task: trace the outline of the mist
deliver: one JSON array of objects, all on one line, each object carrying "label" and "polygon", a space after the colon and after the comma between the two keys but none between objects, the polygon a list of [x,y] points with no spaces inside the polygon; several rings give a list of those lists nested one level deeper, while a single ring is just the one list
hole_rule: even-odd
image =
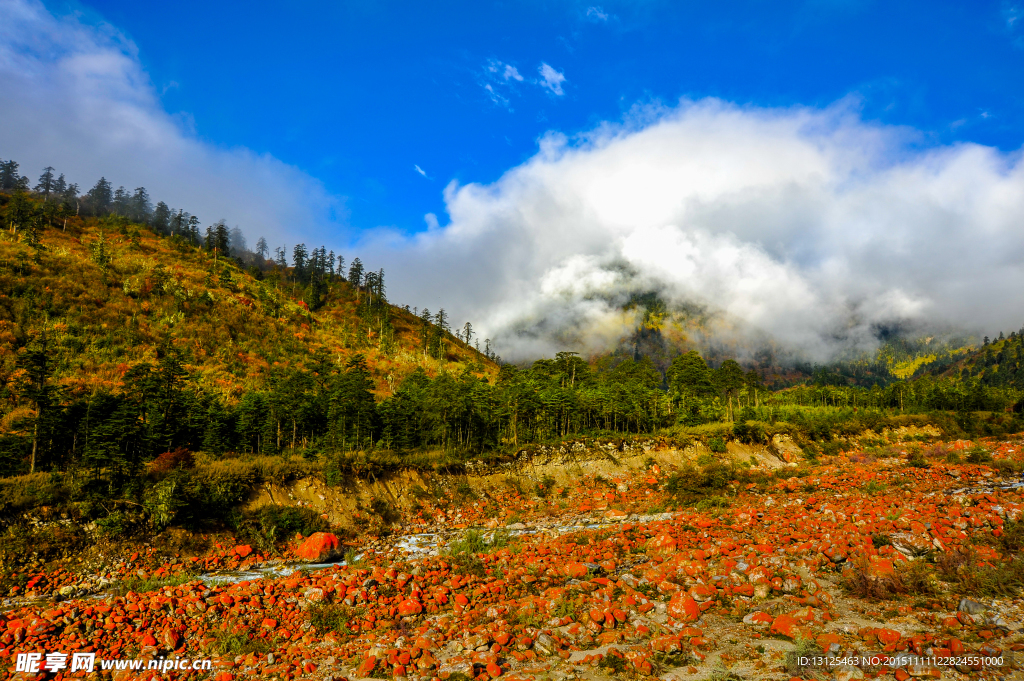
[{"label": "mist", "polygon": [[409,238],[382,231],[367,236],[362,248],[389,269],[391,290],[400,297],[446,307],[454,319],[469,319],[506,359],[526,360],[565,349],[594,354],[612,349],[636,328],[644,309],[625,309],[639,294],[654,294],[668,306],[665,324],[682,341],[772,342],[816,361],[876,349],[880,330],[898,327],[922,333],[951,327],[977,333],[1016,329],[1024,319],[1021,291],[1024,284],[1024,183],[1019,150],[1010,153],[974,144],[931,146],[921,132],[864,121],[853,96],[826,108],[758,108],[709,99],[638,108],[625,118],[571,138],[554,132],[542,137],[535,155],[491,184],[449,184],[445,192],[447,224],[428,214],[428,230]]},{"label": "mist", "polygon": [[271,156],[242,147],[223,147],[202,139],[195,131],[188,113],[172,114],[165,111],[156,89],[140,61],[137,47],[113,26],[75,14],[55,16],[36,0],[0,0],[0,155],[16,161],[33,183],[45,166],[53,166],[84,193],[103,175],[116,186],[146,187],[153,198],[198,216],[206,225],[222,218],[252,234],[266,237],[274,244],[341,237],[346,231],[345,197],[331,195],[316,178]]}]

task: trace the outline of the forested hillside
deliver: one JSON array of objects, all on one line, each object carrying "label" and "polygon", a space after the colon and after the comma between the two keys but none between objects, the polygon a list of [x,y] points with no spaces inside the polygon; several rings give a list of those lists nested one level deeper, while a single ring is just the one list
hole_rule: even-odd
[{"label": "forested hillside", "polygon": [[[713,352],[709,362],[678,339],[667,341],[655,323],[642,325],[647,341],[605,356],[584,358],[571,351],[521,367],[502,365],[485,338],[482,351],[469,323],[453,331],[447,313],[393,306],[388,300],[385,273],[321,248],[277,248],[273,256],[262,237],[250,251],[241,232],[218,221],[200,234],[199,219],[161,203],[152,208],[146,189],[112,191],[105,178],[84,195],[47,167],[33,191],[13,162],[0,163],[0,356],[0,476],[42,471],[88,471],[116,487],[135,479],[147,463],[166,453],[196,451],[263,455],[291,452],[311,457],[349,451],[403,453],[432,450],[466,457],[569,437],[649,434],[713,423],[773,422],[794,416],[790,407],[957,413],[962,427],[971,427],[967,413],[1019,410],[1021,337],[1015,332],[970,354],[960,341],[888,339],[874,361],[851,361],[789,370],[804,381],[773,392],[764,385],[765,370],[756,359],[746,366]],[[654,361],[643,349],[656,346]]]},{"label": "forested hillside", "polygon": [[381,434],[374,401],[392,394],[412,372],[421,380],[444,373],[472,382],[494,377],[495,360],[478,351],[470,324],[452,332],[446,313],[396,307],[387,301],[385,272],[367,270],[357,257],[350,263],[323,248],[293,247],[289,264],[283,247],[270,260],[263,239],[249,252],[240,231],[216,222],[200,237],[197,218],[159,203],[153,208],[144,189],[111,192],[105,179],[84,196],[47,168],[33,192],[13,161],[0,162],[0,212],[4,227],[0,240],[0,474],[82,466],[117,466],[129,475],[157,454],[177,448],[266,452],[313,445],[329,434],[336,447],[370,447]]}]

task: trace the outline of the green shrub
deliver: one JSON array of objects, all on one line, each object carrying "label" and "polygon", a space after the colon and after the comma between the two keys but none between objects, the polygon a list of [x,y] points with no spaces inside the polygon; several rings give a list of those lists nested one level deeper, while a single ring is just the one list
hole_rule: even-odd
[{"label": "green shrub", "polygon": [[143,594],[159,590],[165,587],[179,586],[195,579],[193,574],[181,574],[164,577],[157,577],[141,578],[136,576],[127,578],[117,582],[111,587],[111,593],[116,596],[124,596],[129,592]]},{"label": "green shrub", "polygon": [[549,496],[554,489],[555,479],[550,475],[544,475],[538,483],[536,488],[538,496],[545,498]]},{"label": "green shrub", "polygon": [[213,633],[215,640],[211,646],[209,652],[218,655],[233,657],[241,655],[269,653],[273,648],[272,642],[248,632],[230,632],[214,628]]},{"label": "green shrub", "polygon": [[360,608],[351,607],[345,604],[336,604],[325,601],[321,601],[310,607],[308,611],[311,625],[316,627],[318,633],[326,633],[332,631],[342,634],[351,633],[348,627],[349,623],[354,619],[361,616],[364,611]]},{"label": "green shrub", "polygon": [[688,505],[695,504],[706,497],[713,496],[720,496],[723,491],[727,489],[729,482],[736,477],[736,472],[731,467],[719,462],[715,462],[699,468],[687,466],[669,478],[666,483],[666,490],[670,496],[680,504]]},{"label": "green shrub", "polygon": [[991,453],[983,447],[976,445],[966,452],[966,462],[972,464],[991,464],[993,461]]},{"label": "green shrub", "polygon": [[719,453],[723,453],[727,451],[726,443],[724,439],[720,437],[715,437],[710,439],[708,443],[708,447],[712,452]]},{"label": "green shrub", "polygon": [[758,421],[741,421],[733,426],[733,432],[735,437],[741,442],[748,444],[763,444],[770,441],[766,424]]},{"label": "green shrub", "polygon": [[700,500],[695,506],[696,511],[705,512],[715,509],[722,509],[731,507],[731,502],[725,498],[720,496],[712,496]]}]

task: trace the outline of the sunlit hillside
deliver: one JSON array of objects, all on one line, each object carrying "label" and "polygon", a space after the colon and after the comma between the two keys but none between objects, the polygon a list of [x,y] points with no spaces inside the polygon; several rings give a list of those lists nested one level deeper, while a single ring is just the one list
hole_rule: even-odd
[{"label": "sunlit hillside", "polygon": [[[440,370],[489,376],[497,371],[495,363],[449,332],[414,315],[410,310],[389,304],[383,294],[384,272],[374,272],[367,285],[355,286],[342,275],[325,272],[303,275],[292,267],[242,268],[238,261],[190,244],[184,238],[163,236],[117,216],[105,218],[69,217],[26,227],[8,222],[0,236],[0,426],[4,431],[33,410],[22,394],[28,371],[24,358],[29,349],[44,353],[49,380],[67,400],[101,391],[118,392],[132,366],[156,363],[167,350],[177,350],[183,368],[203,390],[218,393],[230,403],[246,391],[262,389],[278,373],[290,368],[309,368],[324,361],[341,368],[357,355],[363,357],[377,397],[389,396],[402,379],[420,367],[433,376]],[[11,195],[0,195],[0,206],[9,203]]]}]

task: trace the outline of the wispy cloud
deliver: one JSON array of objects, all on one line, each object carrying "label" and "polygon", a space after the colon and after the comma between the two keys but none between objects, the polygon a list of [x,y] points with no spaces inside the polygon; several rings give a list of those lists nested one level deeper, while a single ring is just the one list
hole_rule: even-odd
[{"label": "wispy cloud", "polygon": [[1020,5],[1012,4],[1004,4],[1002,12],[1006,27],[1011,30],[1015,29],[1020,23],[1021,18],[1024,17],[1024,10]]},{"label": "wispy cloud", "polygon": [[414,169],[417,173],[426,178],[427,174],[418,164],[414,164]]},{"label": "wispy cloud", "polygon": [[[87,190],[102,174],[116,184],[147,187],[153,198],[190,211],[205,222],[225,218],[255,236],[330,240],[345,223],[344,199],[330,195],[316,178],[269,155],[241,147],[226,148],[207,143],[191,130],[191,115],[166,113],[159,100],[161,89],[156,88],[139,60],[137,47],[114,27],[104,23],[89,23],[76,14],[56,16],[37,0],[0,0],[0,122],[0,154],[18,161],[29,176],[50,164]],[[302,224],[300,235],[294,227]]]},{"label": "wispy cloud", "polygon": [[493,103],[506,109],[511,112],[513,110],[509,99],[498,92],[492,84],[485,84],[484,89],[488,94]]},{"label": "wispy cloud", "polygon": [[538,70],[541,77],[539,84],[550,91],[557,96],[565,95],[561,85],[566,79],[563,72],[558,71],[546,63],[542,63]]},{"label": "wispy cloud", "polygon": [[523,77],[515,66],[496,59],[489,59],[484,67],[481,84],[493,103],[512,112],[511,101],[511,96],[516,94],[515,84],[524,81]]},{"label": "wispy cloud", "polygon": [[599,23],[604,23],[608,21],[611,15],[609,13],[605,12],[603,8],[599,6],[591,6],[586,9],[585,16],[588,20]]}]

